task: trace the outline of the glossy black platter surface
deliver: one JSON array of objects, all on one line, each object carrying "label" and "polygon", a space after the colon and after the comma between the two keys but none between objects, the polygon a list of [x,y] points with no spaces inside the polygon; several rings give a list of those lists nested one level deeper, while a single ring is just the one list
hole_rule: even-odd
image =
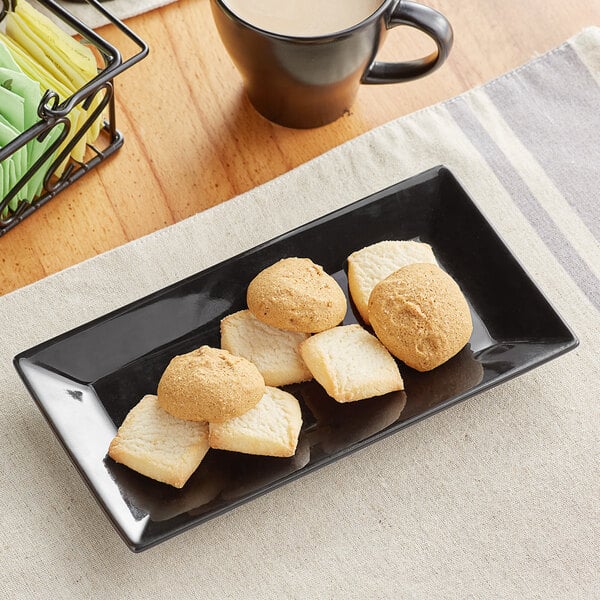
[{"label": "glossy black platter surface", "polygon": [[[82,476],[128,546],[135,551],[144,550],[270,490],[565,353],[577,345],[577,339],[511,253],[452,174],[445,167],[436,167],[290,232],[18,355],[13,362],[24,383]],[[474,329],[469,345],[446,364],[430,372],[420,374],[399,363],[406,391],[349,404],[336,404],[314,381],[287,387],[301,402],[304,423],[295,456],[288,459],[251,456],[212,450],[182,490],[178,490],[146,478],[114,462],[106,456],[108,445],[128,411],[147,393],[155,393],[158,381],[170,358],[205,344],[219,346],[219,321],[227,314],[245,308],[246,285],[261,269],[286,256],[309,257],[333,275],[347,293],[346,257],[358,248],[386,239],[412,239],[430,243],[441,266],[460,284],[472,310]],[[360,321],[350,302],[345,324]]]}]

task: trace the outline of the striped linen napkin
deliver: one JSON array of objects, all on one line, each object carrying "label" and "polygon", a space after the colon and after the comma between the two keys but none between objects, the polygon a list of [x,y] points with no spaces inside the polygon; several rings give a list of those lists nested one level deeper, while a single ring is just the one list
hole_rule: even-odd
[{"label": "striped linen napkin", "polygon": [[[158,597],[273,598],[594,598],[598,592],[600,377],[600,77],[600,28],[589,28],[550,52],[480,88],[377,128],[242,196],[0,298],[0,465],[2,480],[0,487],[0,597],[154,598]],[[13,370],[10,358],[20,351],[362,197],[440,163],[450,168],[580,339],[580,347],[566,355],[250,503],[143,554],[134,556],[119,539],[76,473]],[[456,236],[472,236],[477,232],[456,231]]]},{"label": "striped linen napkin", "polygon": [[[121,20],[138,15],[175,2],[176,0],[108,0],[104,3],[106,8],[112,14]],[[85,2],[76,3],[74,2],[62,2],[65,8],[84,23],[92,28],[96,28],[106,24],[108,22],[96,9]]]}]

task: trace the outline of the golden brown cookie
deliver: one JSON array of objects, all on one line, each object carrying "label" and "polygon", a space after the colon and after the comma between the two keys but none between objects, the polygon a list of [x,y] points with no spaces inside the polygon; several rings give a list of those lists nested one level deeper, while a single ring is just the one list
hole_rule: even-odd
[{"label": "golden brown cookie", "polygon": [[369,325],[368,308],[368,302],[371,292],[375,285],[400,268],[413,263],[428,263],[437,264],[431,246],[425,243],[413,241],[385,240],[359,249],[348,256],[348,282],[350,294],[361,317],[365,323]]},{"label": "golden brown cookie", "polygon": [[339,324],[344,318],[347,308],[346,298],[338,283],[319,266],[306,258],[285,258],[263,270],[251,281],[247,291],[247,303],[249,309],[257,319],[273,327],[289,331],[312,333],[323,331]]},{"label": "golden brown cookie", "polygon": [[244,358],[235,356],[225,350],[203,346],[191,352],[174,357],[164,372],[158,385],[158,401],[160,406],[172,415],[181,419],[196,421],[222,422],[245,413],[256,405],[265,393],[264,379],[254,364]]},{"label": "golden brown cookie", "polygon": [[370,322],[376,335],[392,354],[414,369],[421,371],[428,371],[442,364],[460,351],[470,339],[473,327],[469,308],[465,298],[456,282],[445,272],[434,264],[417,263],[403,267],[375,286],[370,296],[368,309]]}]

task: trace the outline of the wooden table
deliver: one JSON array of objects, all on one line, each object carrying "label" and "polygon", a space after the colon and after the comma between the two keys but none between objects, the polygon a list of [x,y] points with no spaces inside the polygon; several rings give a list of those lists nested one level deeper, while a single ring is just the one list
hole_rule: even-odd
[{"label": "wooden table", "polygon": [[[125,134],[125,145],[114,157],[76,183],[0,239],[0,294],[6,293],[93,256],[193,215],[269,180],[354,137],[388,121],[456,95],[489,80],[555,46],[588,25],[600,25],[600,2],[596,0],[503,0],[427,0],[427,4],[446,14],[455,30],[455,45],[447,63],[433,75],[415,82],[385,86],[363,86],[352,112],[329,126],[313,130],[290,130],[271,124],[255,113],[243,93],[241,80],[222,47],[213,24],[208,0],[182,0],[128,21],[129,26],[151,45],[150,56],[117,79],[117,126]],[[427,38],[405,27],[390,32],[380,58],[388,60],[413,57],[428,52],[432,46]],[[123,40],[111,26],[100,29],[100,33],[118,46]]]}]

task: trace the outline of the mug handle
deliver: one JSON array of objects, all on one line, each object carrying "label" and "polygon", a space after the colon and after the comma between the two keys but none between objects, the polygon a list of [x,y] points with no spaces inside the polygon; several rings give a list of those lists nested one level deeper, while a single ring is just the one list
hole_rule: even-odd
[{"label": "mug handle", "polygon": [[409,0],[400,0],[392,11],[387,29],[401,25],[411,26],[425,33],[433,39],[437,46],[437,50],[429,55],[422,58],[400,63],[382,62],[376,61],[372,63],[363,76],[362,83],[367,84],[396,83],[420,78],[441,66],[448,56],[453,43],[453,32],[449,21],[440,13],[433,9]]}]

